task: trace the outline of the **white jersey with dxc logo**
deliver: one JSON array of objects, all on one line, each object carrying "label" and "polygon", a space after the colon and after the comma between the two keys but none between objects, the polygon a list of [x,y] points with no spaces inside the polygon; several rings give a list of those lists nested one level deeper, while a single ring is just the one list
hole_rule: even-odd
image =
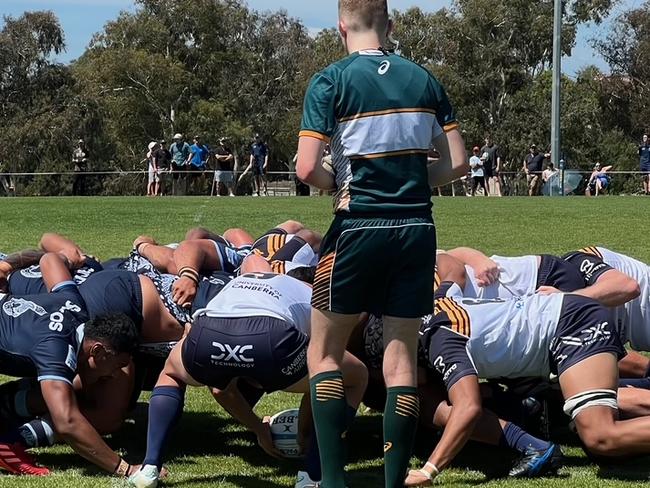
[{"label": "white jersey with dxc logo", "polygon": [[613,268],[629,276],[638,282],[640,289],[640,296],[622,306],[616,308],[616,318],[623,331],[627,332],[627,336],[622,338],[623,342],[629,340],[631,347],[636,350],[645,351],[650,351],[650,267],[644,263],[632,258],[601,247],[596,247],[602,256],[602,261]]},{"label": "white jersey with dxc logo", "polygon": [[489,258],[497,263],[500,272],[498,281],[493,284],[486,287],[480,287],[477,283],[473,268],[466,266],[466,274],[468,278],[462,295],[469,298],[491,299],[502,298],[512,298],[524,296],[535,293],[537,285],[539,262],[539,256],[532,255],[530,256],[512,257],[492,256]]},{"label": "white jersey with dxc logo", "polygon": [[467,349],[481,378],[545,376],[550,372],[550,362],[549,353],[551,342],[556,332],[564,298],[563,293],[549,296],[534,295],[510,300],[497,299],[488,300],[461,298],[452,299],[468,314],[469,325]]},{"label": "white jersey with dxc logo", "polygon": [[224,318],[236,318],[262,316],[266,316],[283,320],[295,326],[309,336],[311,309],[311,287],[305,283],[286,275],[258,273],[250,273],[236,278],[226,285],[220,293],[208,303],[206,307],[195,312],[194,317],[204,316]]}]

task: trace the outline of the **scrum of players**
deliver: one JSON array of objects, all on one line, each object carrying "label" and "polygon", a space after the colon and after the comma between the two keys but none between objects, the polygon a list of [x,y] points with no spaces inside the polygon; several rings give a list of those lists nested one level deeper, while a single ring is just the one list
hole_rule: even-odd
[{"label": "scrum of players", "polygon": [[[165,445],[175,426],[181,422],[186,387],[207,386],[218,403],[257,437],[258,445],[271,456],[282,456],[267,420],[259,418],[253,409],[263,395],[282,390],[302,394],[297,442],[304,459],[295,487],[316,487],[320,478],[320,452],[311,427],[306,353],[310,332],[311,291],[321,237],[298,222],[288,220],[256,239],[243,229],[228,229],[220,235],[203,228],[190,229],[181,243],[160,245],[149,236],[137,237],[128,256],[100,261],[68,239],[55,233],[43,235],[36,249],[0,255],[0,373],[17,379],[0,385],[0,468],[13,474],[48,475],[49,469],[39,465],[27,450],[63,442],[104,471],[128,479],[131,486],[153,488],[165,474]],[[423,432],[441,432],[425,465],[406,474],[403,486],[431,486],[437,473],[450,465],[469,439],[518,452],[518,460],[506,470],[511,477],[527,478],[554,475],[563,464],[562,450],[548,438],[550,429],[569,427],[594,460],[650,453],[650,360],[639,352],[650,351],[650,267],[636,259],[601,247],[588,247],[562,256],[538,255],[515,257],[489,256],[466,247],[438,253],[434,293],[435,313],[422,318],[419,340],[420,421]],[[381,370],[383,351],[382,318],[362,313],[343,362],[348,402],[355,408],[362,404],[381,411],[386,397]],[[127,461],[106,444],[102,436],[118,431],[143,391],[151,391],[145,458]],[[567,415],[551,415],[555,409]]]}]

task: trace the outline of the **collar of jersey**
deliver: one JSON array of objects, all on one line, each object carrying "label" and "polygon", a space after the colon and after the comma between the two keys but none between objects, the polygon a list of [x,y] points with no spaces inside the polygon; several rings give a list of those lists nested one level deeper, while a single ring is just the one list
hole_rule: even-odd
[{"label": "collar of jersey", "polygon": [[384,56],[384,54],[381,50],[377,49],[368,49],[364,50],[361,50],[356,53],[360,55],[363,56]]},{"label": "collar of jersey", "polygon": [[81,349],[82,345],[85,335],[85,324],[82,324],[76,328],[77,348],[77,355],[78,355]]}]

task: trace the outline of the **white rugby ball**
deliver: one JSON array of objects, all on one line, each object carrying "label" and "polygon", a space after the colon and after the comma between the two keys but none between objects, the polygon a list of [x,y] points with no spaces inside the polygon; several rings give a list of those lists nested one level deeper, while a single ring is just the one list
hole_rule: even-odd
[{"label": "white rugby ball", "polygon": [[271,434],[274,446],[277,449],[287,458],[300,458],[299,449],[297,440],[299,411],[298,409],[288,409],[275,414],[271,417],[270,422]]}]

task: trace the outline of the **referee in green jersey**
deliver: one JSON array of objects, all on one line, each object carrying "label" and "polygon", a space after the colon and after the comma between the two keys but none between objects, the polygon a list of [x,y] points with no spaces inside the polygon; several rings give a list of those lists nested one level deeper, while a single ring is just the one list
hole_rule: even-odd
[{"label": "referee in green jersey", "polygon": [[[387,391],[384,419],[385,487],[402,487],[420,411],[416,383],[416,348],[420,317],[432,313],[436,236],[431,210],[431,188],[447,184],[467,172],[466,153],[454,112],[441,85],[426,69],[384,49],[391,27],[386,0],[339,0],[339,32],[349,55],[314,76],[306,94],[296,170],[301,181],[324,190],[335,190],[335,218],[322,243],[312,300],[312,333],[308,353],[312,405],[323,470],[323,488],[344,488],[344,437],[355,413],[346,400],[346,380],[339,369],[350,333],[363,311],[383,316],[385,349],[383,369]],[[331,144],[333,172],[320,165],[324,144]],[[427,153],[432,142],[442,158],[434,164],[427,167]]]}]

